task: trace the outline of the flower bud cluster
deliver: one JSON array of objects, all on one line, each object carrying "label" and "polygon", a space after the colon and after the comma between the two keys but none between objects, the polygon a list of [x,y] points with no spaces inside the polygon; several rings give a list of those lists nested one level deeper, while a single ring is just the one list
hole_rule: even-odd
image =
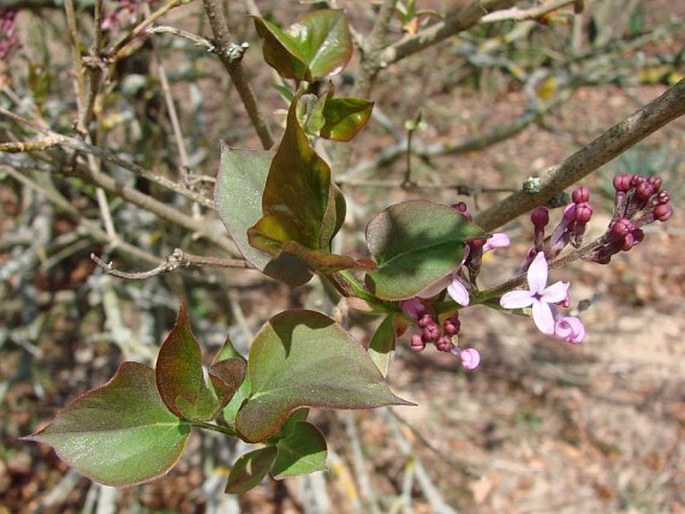
[{"label": "flower bud cluster", "polygon": [[535,228],[535,245],[536,253],[544,250],[547,255],[553,258],[559,254],[569,243],[576,248],[581,247],[587,224],[593,215],[593,209],[589,202],[590,195],[589,190],[586,186],[580,186],[573,191],[571,196],[572,202],[564,208],[561,220],[546,241],[544,237],[544,229],[549,221],[549,211],[543,207],[539,207],[531,213],[531,220]]},{"label": "flower bud cluster", "polygon": [[0,61],[6,61],[12,51],[20,45],[16,29],[15,21],[17,12],[17,8],[4,8],[0,10]]},{"label": "flower bud cluster", "polygon": [[434,313],[418,298],[402,301],[400,305],[406,316],[414,320],[419,332],[412,335],[410,339],[410,347],[412,351],[419,352],[423,351],[428,344],[433,344],[438,351],[450,353],[460,358],[462,366],[469,371],[476,368],[480,361],[479,353],[474,348],[461,349],[458,345],[458,337],[461,327],[458,312],[443,320],[442,324],[437,320]]},{"label": "flower bud cluster", "polygon": [[600,244],[585,259],[591,261],[603,264],[609,263],[612,256],[622,251],[628,251],[644,240],[644,233],[641,227],[656,221],[664,222],[672,216],[673,210],[668,192],[661,189],[662,180],[657,176],[632,175],[625,173],[621,173],[614,178],[613,184],[615,191],[614,214],[605,234],[600,240]]}]

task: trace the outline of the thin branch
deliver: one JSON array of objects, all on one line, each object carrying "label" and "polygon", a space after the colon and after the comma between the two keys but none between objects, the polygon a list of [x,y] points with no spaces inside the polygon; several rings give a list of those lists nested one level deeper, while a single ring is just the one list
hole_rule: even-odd
[{"label": "thin branch", "polygon": [[646,137],[670,122],[685,114],[685,78],[681,80],[657,98],[602,134],[586,146],[569,157],[560,164],[549,169],[542,178],[539,192],[533,194],[521,191],[515,193],[478,215],[474,221],[486,231],[491,231],[503,225],[518,216],[546,202],[555,194],[578,181],[613,159]]},{"label": "thin branch", "polygon": [[444,20],[425,29],[412,36],[406,37],[385,49],[381,56],[381,61],[387,65],[394,63],[450,37],[475,25],[486,15],[499,9],[513,6],[517,0],[475,0],[457,11],[446,16]]},{"label": "thin branch", "polygon": [[221,0],[202,0],[219,50],[217,54],[230,76],[264,148],[269,150],[274,144],[274,139],[270,129],[262,115],[242,64],[242,55],[246,47],[242,45],[237,45],[233,43],[222,9]]},{"label": "thin branch", "polygon": [[126,272],[115,269],[111,262],[107,263],[91,252],[90,258],[105,272],[115,277],[130,280],[144,280],[164,273],[168,273],[176,270],[180,268],[199,267],[207,266],[225,268],[253,268],[247,261],[239,259],[226,259],[190,254],[185,252],[177,247],[172,254],[166,258],[166,260],[150,270],[138,272]]},{"label": "thin branch", "polygon": [[16,142],[0,143],[0,151],[15,153],[20,152],[42,151],[54,146],[64,146],[73,150],[97,157],[112,164],[132,172],[137,175],[187,198],[192,201],[210,209],[216,208],[212,200],[174,181],[150,171],[129,161],[125,160],[110,152],[76,138],[57,133],[34,122],[17,115],[0,107],[0,114],[32,128],[48,137],[25,142]]},{"label": "thin branch", "polygon": [[125,55],[128,45],[136,38],[145,32],[149,26],[162,16],[172,9],[183,3],[183,0],[169,0],[169,1],[147,16],[118,42],[111,48],[106,51],[105,55],[108,60],[115,61]]},{"label": "thin branch", "polygon": [[482,24],[494,23],[504,21],[520,21],[539,18],[546,14],[571,4],[576,4],[577,0],[554,0],[526,9],[522,9],[515,7],[491,13],[484,16],[481,20]]},{"label": "thin branch", "polygon": [[216,53],[216,47],[207,39],[197,35],[174,27],[166,26],[155,26],[148,29],[148,34],[168,34],[181,37],[187,39],[197,46],[211,53]]}]

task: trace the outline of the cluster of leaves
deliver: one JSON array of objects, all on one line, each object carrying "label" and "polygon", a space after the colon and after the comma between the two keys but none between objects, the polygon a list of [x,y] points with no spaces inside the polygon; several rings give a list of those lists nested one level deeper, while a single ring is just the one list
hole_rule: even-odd
[{"label": "cluster of leaves", "polygon": [[[292,310],[276,315],[265,324],[252,341],[247,359],[237,353],[229,339],[208,369],[204,369],[201,349],[193,334],[183,305],[175,325],[161,347],[155,368],[126,361],[107,385],[83,394],[65,407],[51,424],[28,439],[51,444],[66,462],[98,482],[122,487],[150,480],[168,471],[180,457],[192,427],[212,430],[264,446],[244,455],[234,464],[226,492],[241,493],[257,485],[269,471],[276,479],[319,470],[325,466],[326,442],[317,429],[306,421],[309,407],[356,409],[410,403],[394,395],[385,381],[394,350],[396,334],[405,328],[396,301],[407,298],[442,278],[462,259],[466,241],[485,234],[449,207],[419,200],[392,206],[371,219],[366,234],[371,260],[331,253],[331,242],[343,224],[346,210],[344,195],[331,180],[331,168],[312,146],[313,137],[348,142],[367,124],[373,104],[365,99],[336,97],[332,84],[320,95],[309,92],[309,86],[343,70],[352,55],[349,27],[342,11],[326,10],[311,13],[285,31],[258,17],[254,22],[263,43],[265,60],[284,78],[296,81],[283,135],[276,153],[230,149],[224,145],[215,196],[218,212],[245,259],[265,274],[293,286],[304,284],[316,273],[328,278],[347,296],[355,298],[370,311],[389,312],[366,349],[332,319],[315,311]],[[366,271],[365,286],[347,271],[354,269]]]}]

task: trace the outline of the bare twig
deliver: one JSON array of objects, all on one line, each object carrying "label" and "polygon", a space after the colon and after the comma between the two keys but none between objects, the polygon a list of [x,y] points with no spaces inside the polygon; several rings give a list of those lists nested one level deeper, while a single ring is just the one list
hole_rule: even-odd
[{"label": "bare twig", "polygon": [[190,254],[185,252],[177,247],[172,254],[166,258],[164,262],[149,270],[138,272],[126,272],[115,269],[111,262],[107,263],[91,252],[90,258],[104,271],[108,274],[120,278],[130,280],[144,280],[165,273],[171,272],[181,268],[198,267],[207,266],[225,268],[253,268],[247,261],[238,259],[226,259]]},{"label": "bare twig", "polygon": [[155,26],[148,29],[148,34],[169,34],[181,37],[187,39],[192,42],[197,46],[211,53],[216,53],[216,48],[210,41],[203,37],[197,35],[174,27],[166,26]]},{"label": "bare twig", "polygon": [[110,60],[115,61],[124,56],[128,46],[131,42],[146,31],[148,27],[167,12],[181,4],[184,0],[170,0],[148,15],[119,41],[111,48],[105,52],[105,56]]},{"label": "bare twig", "polygon": [[235,86],[264,148],[269,150],[274,144],[274,139],[270,129],[262,115],[242,64],[242,57],[245,47],[234,44],[224,16],[220,0],[202,0],[219,50],[217,54],[231,78]]},{"label": "bare twig", "polygon": [[381,61],[388,65],[396,62],[450,37],[475,25],[487,14],[497,10],[514,5],[516,0],[475,0],[457,11],[446,16],[444,20],[425,29],[412,36],[406,37],[385,49],[381,56]]},{"label": "bare twig", "polygon": [[520,21],[539,18],[544,15],[568,5],[575,4],[577,0],[554,0],[526,9],[522,9],[514,7],[491,13],[484,16],[481,20],[482,24],[494,23],[504,21]]},{"label": "bare twig", "polygon": [[649,135],[670,122],[685,114],[685,79],[681,79],[678,83],[669,89],[656,99],[605,132],[586,146],[569,157],[560,164],[549,169],[542,178],[539,192],[533,194],[521,191],[515,193],[478,215],[474,221],[486,231],[491,231],[520,215],[548,201],[553,195],[588,175]]},{"label": "bare twig", "polygon": [[46,135],[47,137],[25,142],[18,142],[0,143],[0,151],[17,153],[22,152],[41,151],[57,145],[64,146],[73,150],[97,157],[105,161],[132,172],[137,175],[187,198],[203,206],[212,209],[216,208],[212,200],[184,186],[161,175],[156,174],[136,164],[121,158],[110,152],[76,138],[57,133],[34,122],[17,115],[0,107],[0,114],[28,126]]}]

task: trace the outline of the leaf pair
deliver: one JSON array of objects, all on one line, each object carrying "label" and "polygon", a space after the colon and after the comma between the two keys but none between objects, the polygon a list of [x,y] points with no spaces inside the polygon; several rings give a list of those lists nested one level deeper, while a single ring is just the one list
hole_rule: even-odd
[{"label": "leaf pair", "polygon": [[331,76],[341,72],[352,56],[352,40],[346,17],[342,10],[319,10],[306,15],[302,19],[285,30],[281,29],[272,23],[259,17],[254,18],[257,33],[262,40],[264,57],[267,63],[273,67],[284,78],[310,82]]},{"label": "leaf pair", "polygon": [[47,427],[26,439],[47,443],[54,447],[60,457],[76,469],[100,483],[117,486],[128,486],[153,479],[169,471],[179,459],[188,438],[192,424],[213,419],[229,401],[242,382],[245,374],[245,360],[236,356],[216,362],[209,371],[211,386],[204,378],[199,345],[192,334],[184,306],[182,304],[176,324],[160,348],[156,369],[134,362],[124,362],[115,375],[107,384],[83,394],[67,405]]}]

